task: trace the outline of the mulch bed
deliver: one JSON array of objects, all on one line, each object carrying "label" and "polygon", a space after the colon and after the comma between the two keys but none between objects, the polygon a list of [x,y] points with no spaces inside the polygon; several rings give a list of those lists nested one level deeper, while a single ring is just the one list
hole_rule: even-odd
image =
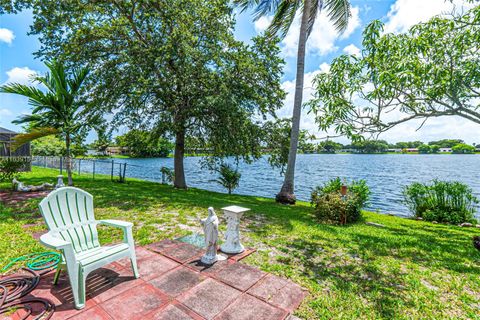
[{"label": "mulch bed", "polygon": [[21,203],[31,199],[42,198],[48,195],[49,191],[22,192],[1,190],[0,193],[0,202],[8,206],[15,206]]}]

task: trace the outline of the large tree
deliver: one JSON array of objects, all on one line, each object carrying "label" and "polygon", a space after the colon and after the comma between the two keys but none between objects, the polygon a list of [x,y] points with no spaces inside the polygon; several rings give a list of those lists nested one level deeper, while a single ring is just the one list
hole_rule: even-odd
[{"label": "large tree", "polygon": [[46,63],[49,72],[42,76],[35,76],[33,80],[44,86],[47,90],[43,91],[36,87],[15,83],[7,84],[0,87],[0,92],[20,95],[28,98],[29,104],[33,107],[31,115],[25,115],[12,122],[19,124],[27,124],[29,128],[29,132],[15,137],[17,145],[21,145],[26,142],[51,135],[56,135],[62,137],[65,143],[66,167],[68,178],[68,185],[73,185],[72,175],[71,154],[72,140],[82,136],[86,129],[94,125],[97,121],[87,121],[84,109],[84,103],[81,90],[88,74],[88,69],[84,68],[74,69],[68,72],[61,63],[55,61]]},{"label": "large tree", "polygon": [[406,34],[383,34],[383,23],[374,21],[368,25],[364,32],[363,48],[361,57],[343,55],[333,61],[329,73],[320,74],[316,79],[316,98],[310,102],[318,117],[318,122],[323,129],[334,128],[338,134],[343,134],[356,138],[371,134],[376,135],[399,124],[416,119],[421,120],[421,125],[430,118],[445,116],[458,116],[480,124],[480,7],[477,7],[460,16],[446,17],[434,17],[428,22],[415,25]]},{"label": "large tree", "polygon": [[329,17],[337,30],[342,31],[347,27],[350,14],[350,4],[348,0],[265,0],[261,1],[257,0],[234,0],[234,3],[238,5],[244,10],[255,6],[254,13],[255,20],[261,17],[273,15],[272,21],[266,32],[270,35],[284,37],[286,36],[297,14],[301,15],[298,45],[296,78],[291,135],[289,143],[289,147],[288,162],[283,184],[281,190],[276,196],[276,200],[281,203],[290,204],[294,204],[296,200],[294,193],[294,181],[296,158],[300,132],[300,122],[303,98],[304,76],[306,48],[306,42],[313,28],[317,17],[320,11],[326,10]]},{"label": "large tree", "polygon": [[171,137],[175,142],[174,155],[175,187],[187,188],[183,164],[186,137],[192,136],[205,145],[212,146],[211,153],[212,157],[236,156],[249,160],[261,155],[260,145],[261,131],[257,122],[280,107],[285,94],[280,85],[283,62],[278,56],[279,50],[276,41],[258,37],[249,45],[235,40],[233,34],[234,20],[227,0],[151,0],[43,1],[30,1],[34,11],[34,22],[31,32],[39,35],[42,46],[37,54],[41,57],[56,57],[74,65],[89,66],[96,82],[89,85],[90,110],[115,113],[113,124],[150,130],[154,135]]}]

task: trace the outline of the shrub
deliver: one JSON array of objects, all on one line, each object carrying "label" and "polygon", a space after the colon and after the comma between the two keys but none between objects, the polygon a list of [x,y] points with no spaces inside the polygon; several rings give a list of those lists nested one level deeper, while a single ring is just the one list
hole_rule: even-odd
[{"label": "shrub", "polygon": [[9,158],[5,158],[5,159],[0,160],[0,181],[12,181],[14,177],[18,177],[20,170],[22,170],[25,166],[27,164],[26,160],[22,159]]},{"label": "shrub", "polygon": [[430,184],[417,182],[405,187],[403,191],[404,201],[414,216],[423,218],[428,221],[433,221],[456,224],[466,222],[475,222],[474,215],[476,209],[475,207],[479,200],[472,194],[472,190],[465,184],[458,182],[453,182],[433,180]]},{"label": "shrub", "polygon": [[220,175],[218,179],[215,181],[227,189],[229,194],[236,188],[238,187],[240,181],[241,175],[238,171],[237,169],[233,169],[232,167],[228,165],[222,164],[219,169],[218,171]]},{"label": "shrub", "polygon": [[339,177],[329,181],[322,186],[317,187],[311,194],[311,204],[315,207],[314,212],[318,219],[331,223],[340,224],[345,224],[358,221],[361,217],[361,210],[367,203],[370,195],[370,191],[364,180],[352,181],[348,186],[346,197],[341,196],[341,190],[342,182]]}]

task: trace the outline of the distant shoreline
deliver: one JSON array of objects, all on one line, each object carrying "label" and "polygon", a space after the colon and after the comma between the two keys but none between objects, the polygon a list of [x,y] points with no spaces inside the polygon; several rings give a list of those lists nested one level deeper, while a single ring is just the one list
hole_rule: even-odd
[{"label": "distant shoreline", "polygon": [[[440,155],[479,155],[480,152],[470,153],[430,153],[408,152],[404,153],[398,152],[388,152],[368,153],[340,152],[330,153],[326,152],[316,153],[299,153],[297,154],[314,155],[323,155],[321,154],[330,155]],[[132,159],[163,158],[173,158],[173,154],[171,154],[166,157],[133,157],[126,155],[115,155],[98,157],[94,156],[80,156],[74,158],[78,159]],[[192,157],[205,157],[209,154],[189,154],[184,156],[185,158]],[[267,153],[263,155],[268,155]]]}]

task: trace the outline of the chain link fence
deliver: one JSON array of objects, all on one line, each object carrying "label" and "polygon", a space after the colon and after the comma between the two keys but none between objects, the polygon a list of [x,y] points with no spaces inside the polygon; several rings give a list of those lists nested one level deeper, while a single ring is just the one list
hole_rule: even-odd
[{"label": "chain link fence", "polygon": [[[74,173],[85,175],[91,175],[93,180],[97,174],[110,176],[112,181],[117,181],[124,182],[128,177],[141,179],[158,181],[164,183],[169,181],[165,173],[161,172],[161,168],[149,167],[122,162],[110,159],[75,158],[71,160],[71,168]],[[59,174],[66,175],[67,161],[65,157],[51,156],[33,156],[30,164],[34,166],[59,170]],[[143,177],[146,172],[150,173],[147,176]]]}]

